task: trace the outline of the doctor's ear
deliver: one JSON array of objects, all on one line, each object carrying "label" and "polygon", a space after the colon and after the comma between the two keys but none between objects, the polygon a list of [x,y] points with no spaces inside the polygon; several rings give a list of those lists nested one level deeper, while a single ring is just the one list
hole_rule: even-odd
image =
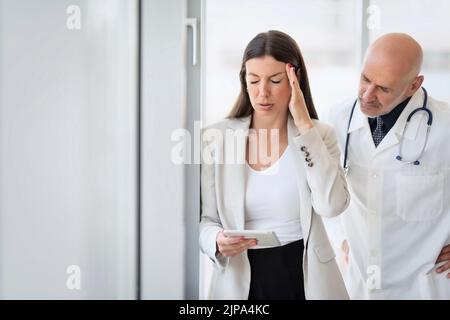
[{"label": "doctor's ear", "polygon": [[411,85],[410,87],[411,95],[413,95],[422,85],[424,80],[424,76],[422,75],[418,76],[417,76],[414,81]]}]

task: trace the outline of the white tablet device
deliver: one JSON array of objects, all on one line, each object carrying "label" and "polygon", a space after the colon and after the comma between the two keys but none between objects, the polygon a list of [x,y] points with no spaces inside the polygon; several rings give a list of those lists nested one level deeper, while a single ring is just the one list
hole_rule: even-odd
[{"label": "white tablet device", "polygon": [[260,230],[224,230],[224,235],[229,236],[242,236],[248,239],[257,239],[257,246],[280,246],[281,244],[275,232],[274,231]]}]

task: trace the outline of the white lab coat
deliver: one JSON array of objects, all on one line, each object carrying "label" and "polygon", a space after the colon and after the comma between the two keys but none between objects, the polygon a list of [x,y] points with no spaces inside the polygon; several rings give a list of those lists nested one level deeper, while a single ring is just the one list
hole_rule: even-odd
[{"label": "white lab coat", "polygon": [[[450,243],[450,112],[448,104],[436,101],[429,96],[428,107],[433,113],[433,122],[426,147],[419,166],[403,163],[395,159],[399,151],[399,142],[403,139],[403,156],[412,158],[419,153],[425,137],[426,125],[426,117],[422,113],[413,117],[407,131],[403,134],[407,116],[416,108],[422,106],[424,94],[420,88],[411,99],[394,126],[375,149],[367,117],[361,112],[358,103],[355,109],[352,122],[349,129],[350,135],[348,158],[349,168],[348,179],[351,195],[350,205],[344,214],[339,217],[344,233],[343,237],[333,237],[338,239],[347,238],[350,246],[349,265],[343,272],[349,294],[352,299],[450,299],[450,279],[446,279],[447,272],[440,274],[435,273],[435,262],[443,246]],[[344,152],[349,115],[354,101],[350,101],[344,105],[331,110],[327,120],[335,126],[342,153]],[[334,247],[338,247],[341,243],[334,243]]]}]

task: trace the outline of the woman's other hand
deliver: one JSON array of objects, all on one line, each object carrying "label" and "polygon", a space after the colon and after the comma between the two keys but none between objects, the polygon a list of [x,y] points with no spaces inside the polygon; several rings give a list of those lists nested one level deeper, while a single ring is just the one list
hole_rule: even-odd
[{"label": "woman's other hand", "polygon": [[240,254],[249,248],[258,244],[256,239],[247,239],[243,237],[232,237],[224,236],[223,230],[218,233],[216,241],[217,247],[217,251],[222,255],[227,257],[231,257]]}]

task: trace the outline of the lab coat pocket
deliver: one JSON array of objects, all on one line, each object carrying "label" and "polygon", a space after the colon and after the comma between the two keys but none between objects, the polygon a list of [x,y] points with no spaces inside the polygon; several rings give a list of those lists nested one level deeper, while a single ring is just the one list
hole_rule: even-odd
[{"label": "lab coat pocket", "polygon": [[438,217],[443,212],[444,182],[444,174],[434,174],[432,175],[398,175],[396,182],[397,213],[404,221],[409,222],[429,221]]},{"label": "lab coat pocket", "polygon": [[420,285],[420,293],[421,299],[432,300],[450,300],[450,280],[446,277],[448,272],[438,273],[435,271],[439,266],[444,264],[445,262],[438,265],[429,272],[425,274],[421,274],[419,279]]}]

